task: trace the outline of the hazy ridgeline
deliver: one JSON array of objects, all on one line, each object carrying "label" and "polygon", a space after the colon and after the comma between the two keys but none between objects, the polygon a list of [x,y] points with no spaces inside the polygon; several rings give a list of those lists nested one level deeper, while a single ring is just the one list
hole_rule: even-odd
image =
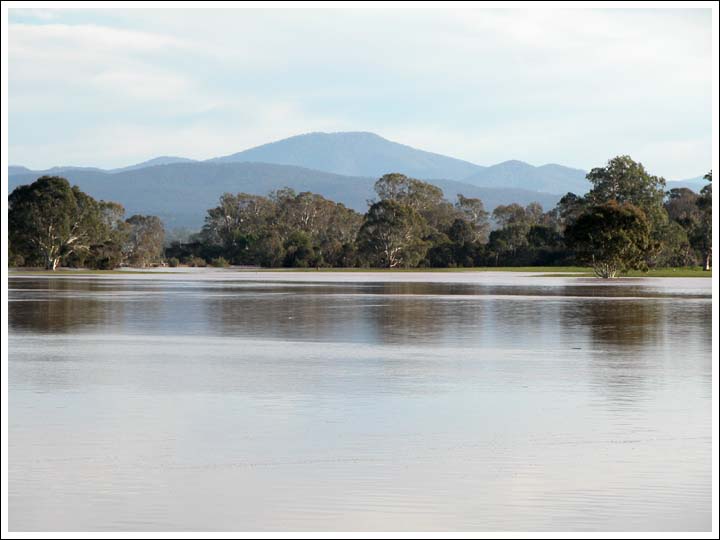
[{"label": "hazy ridgeline", "polygon": [[107,269],[123,265],[142,266],[162,264],[202,266],[251,265],[270,267],[384,267],[388,268],[556,265],[590,264],[599,276],[612,277],[625,270],[655,267],[709,265],[711,257],[711,183],[698,194],[684,187],[667,191],[664,178],[649,175],[643,166],[627,156],[620,156],[586,174],[591,189],[584,197],[568,192],[553,209],[545,210],[540,203],[498,205],[490,214],[481,199],[458,193],[452,202],[438,186],[397,173],[386,174],[374,183],[375,198],[368,201],[368,209],[364,214],[312,192],[297,192],[289,187],[272,191],[266,196],[243,193],[221,195],[218,205],[208,210],[202,230],[183,239],[166,242],[162,223],[158,217],[135,215],[125,221],[122,205],[95,200],[62,178],[44,176],[31,185],[17,187],[10,196],[10,261],[14,266],[43,266],[54,269],[59,265]]}]

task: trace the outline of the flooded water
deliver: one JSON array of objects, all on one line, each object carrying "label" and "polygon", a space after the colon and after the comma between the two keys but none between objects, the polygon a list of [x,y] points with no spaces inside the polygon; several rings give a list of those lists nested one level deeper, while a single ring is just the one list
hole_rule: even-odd
[{"label": "flooded water", "polygon": [[186,273],[56,277],[10,275],[9,320],[9,525],[11,530],[195,530],[532,530],[711,530],[711,279],[627,279],[609,283],[587,278],[550,278],[518,273],[268,273],[198,270]]}]

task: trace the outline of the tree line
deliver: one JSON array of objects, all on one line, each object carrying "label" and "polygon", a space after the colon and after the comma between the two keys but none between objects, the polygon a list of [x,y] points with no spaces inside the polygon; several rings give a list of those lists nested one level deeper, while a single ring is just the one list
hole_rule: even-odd
[{"label": "tree line", "polygon": [[17,187],[8,197],[9,209],[8,213],[9,265],[15,266],[43,267],[54,271],[59,265],[97,269],[112,269],[124,264],[141,267],[162,263],[163,257],[164,229],[161,220],[155,216],[134,215],[124,220],[125,209],[120,204],[113,202],[97,201],[61,177],[43,176],[31,184]]},{"label": "tree line", "polygon": [[[217,206],[208,210],[202,230],[185,242],[174,241],[162,251],[162,224],[153,216],[135,216],[122,221],[122,207],[114,203],[96,202],[63,179],[43,177],[30,186],[18,187],[10,197],[11,251],[25,262],[54,267],[60,263],[104,268],[125,264],[150,264],[163,260],[172,265],[248,265],[270,267],[383,267],[387,268],[560,265],[575,264],[591,265],[598,277],[613,277],[626,270],[655,267],[703,265],[710,268],[712,225],[711,182],[699,194],[683,187],[666,191],[665,179],[650,174],[628,156],[617,156],[602,167],[592,169],[586,176],[592,187],[584,197],[568,192],[553,209],[545,211],[539,203],[501,205],[489,213],[480,199],[458,195],[452,203],[436,185],[395,173],[383,175],[375,184],[375,196],[364,215],[317,194],[284,188],[262,196],[243,193],[222,195]],[[49,250],[48,233],[49,221],[57,221],[65,239]],[[48,197],[60,197],[62,204],[54,204],[52,212],[37,211]],[[47,192],[50,184],[57,193]]]}]

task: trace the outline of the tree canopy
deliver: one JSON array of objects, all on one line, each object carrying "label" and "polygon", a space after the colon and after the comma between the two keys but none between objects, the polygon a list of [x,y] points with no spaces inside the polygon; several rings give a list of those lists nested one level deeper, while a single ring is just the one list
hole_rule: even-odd
[{"label": "tree canopy", "polygon": [[566,236],[569,245],[575,252],[578,260],[591,265],[597,276],[604,278],[614,277],[620,272],[631,269],[646,269],[645,255],[650,245],[650,224],[643,210],[628,202],[618,203],[615,199],[605,203],[591,207],[566,229]]},{"label": "tree canopy", "polygon": [[8,215],[10,243],[15,254],[22,256],[25,262],[43,265],[47,269],[56,269],[62,259],[71,255],[88,251],[92,243],[100,239],[104,232],[99,203],[75,186],[71,187],[66,179],[53,176],[43,176],[31,184],[17,187],[9,196],[9,211]]},{"label": "tree canopy", "polygon": [[386,199],[372,205],[367,214],[358,235],[358,247],[360,252],[365,255],[372,264],[390,268],[416,266],[424,256],[429,246],[423,238],[427,226],[425,221],[422,217],[413,207],[402,204],[396,200]]},{"label": "tree canopy", "polygon": [[[10,195],[8,217],[9,228],[10,258],[14,265],[41,266],[54,271],[61,264],[107,269],[117,267],[139,249],[145,249],[145,241],[134,241],[133,249],[127,250],[128,235],[133,235],[135,221],[123,222],[124,208],[116,203],[96,200],[68,182],[65,178],[54,176],[42,176],[31,184],[17,187]],[[162,238],[156,239],[155,260],[159,260],[162,248]],[[152,217],[152,222],[162,228],[158,218]]]},{"label": "tree canopy", "polygon": [[155,216],[134,215],[125,221],[123,207],[115,202],[97,201],[60,177],[42,177],[30,185],[18,187],[10,196],[9,230],[11,263],[55,268],[59,265],[113,268],[121,264],[144,266],[162,263],[225,266],[230,264],[276,267],[427,267],[564,265],[579,263],[592,265],[599,276],[611,277],[626,270],[662,266],[712,265],[712,173],[705,176],[708,183],[699,194],[683,187],[665,191],[665,180],[649,174],[644,167],[627,156],[618,156],[587,174],[590,190],[584,197],[569,192],[547,212],[539,203],[498,205],[489,213],[480,199],[458,194],[455,201],[446,200],[442,190],[433,184],[397,173],[384,174],[375,184],[376,197],[364,215],[320,195],[283,188],[264,195],[225,192],[207,213],[202,230],[195,234],[185,233],[166,246],[163,223]]}]

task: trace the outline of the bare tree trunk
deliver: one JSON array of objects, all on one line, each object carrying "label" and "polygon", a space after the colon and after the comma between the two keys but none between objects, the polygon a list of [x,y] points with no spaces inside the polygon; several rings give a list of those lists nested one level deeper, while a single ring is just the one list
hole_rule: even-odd
[{"label": "bare tree trunk", "polygon": [[593,269],[596,276],[605,279],[615,278],[617,273],[617,268],[610,264],[606,263],[596,263],[593,265]]},{"label": "bare tree trunk", "polygon": [[706,254],[705,261],[705,266],[704,270],[706,271],[710,271],[712,266],[712,250],[708,250]]}]

